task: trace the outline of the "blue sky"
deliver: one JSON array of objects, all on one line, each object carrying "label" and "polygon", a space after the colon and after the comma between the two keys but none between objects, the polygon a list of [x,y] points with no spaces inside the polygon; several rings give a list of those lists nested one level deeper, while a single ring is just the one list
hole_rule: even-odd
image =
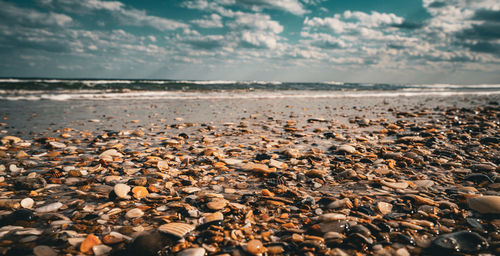
[{"label": "blue sky", "polygon": [[356,82],[413,83],[463,83],[467,84],[500,83],[500,2],[496,0],[365,0],[355,1],[333,0],[154,0],[132,1],[75,0],[32,0],[0,1],[0,76],[7,77],[113,78],[223,80],[335,81]]}]

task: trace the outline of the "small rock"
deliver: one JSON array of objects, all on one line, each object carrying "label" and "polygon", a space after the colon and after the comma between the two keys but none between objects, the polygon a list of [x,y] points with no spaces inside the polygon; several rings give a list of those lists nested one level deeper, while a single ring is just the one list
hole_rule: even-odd
[{"label": "small rock", "polygon": [[51,212],[56,211],[63,206],[63,204],[59,202],[56,202],[54,203],[40,207],[34,210],[37,211],[35,212],[42,213]]},{"label": "small rock", "polygon": [[145,197],[149,194],[148,190],[145,187],[141,186],[137,186],[133,188],[132,191],[134,198],[140,199],[141,198]]},{"label": "small rock", "polygon": [[130,219],[133,218],[138,218],[143,216],[144,214],[145,213],[141,210],[137,208],[136,208],[129,210],[125,215],[125,217]]},{"label": "small rock", "polygon": [[352,154],[356,152],[356,150],[353,146],[345,144],[337,148],[337,151],[342,152],[344,152]]},{"label": "small rock", "polygon": [[131,187],[125,184],[119,183],[121,184],[116,184],[113,189],[116,195],[120,198],[129,198],[128,193],[130,192],[131,188]]},{"label": "small rock", "polygon": [[101,245],[96,245],[92,247],[93,254],[97,256],[104,255],[108,254],[112,249],[113,248],[106,245],[100,244]]},{"label": "small rock", "polygon": [[211,201],[208,203],[207,204],[207,208],[209,208],[211,210],[220,210],[227,206],[227,202],[228,201],[219,199],[217,200]]},{"label": "small rock", "polygon": [[89,253],[91,252],[93,247],[97,245],[101,244],[101,242],[98,237],[92,234],[89,234],[81,244],[80,247],[80,251],[84,253]]},{"label": "small rock", "polygon": [[469,198],[467,201],[469,208],[484,214],[500,214],[500,196],[479,196],[481,197],[477,197]]},{"label": "small rock", "polygon": [[51,145],[49,146],[55,149],[59,149],[66,148],[67,146],[66,144],[58,142],[52,141],[47,144]]},{"label": "small rock", "polygon": [[347,218],[346,215],[337,213],[328,213],[320,216],[319,219],[322,222],[330,222],[340,220],[345,220]]},{"label": "small rock", "polygon": [[480,235],[474,232],[464,231],[461,231],[442,235],[436,238],[432,243],[432,247],[434,250],[448,252],[476,253],[485,249],[489,246],[487,240]]},{"label": "small rock", "polygon": [[190,249],[186,249],[178,253],[177,256],[204,256],[206,252],[207,251],[203,248],[188,248]]},{"label": "small rock", "polygon": [[115,149],[110,149],[105,151],[99,155],[99,158],[106,161],[113,161],[113,158],[122,158],[123,156],[122,154]]},{"label": "small rock", "polygon": [[256,239],[249,241],[246,248],[248,253],[249,253],[253,255],[259,255],[267,251],[267,250],[264,246],[260,240],[254,240]]},{"label": "small rock", "polygon": [[33,254],[36,256],[57,256],[57,252],[55,250],[48,246],[42,245],[40,245],[33,248]]},{"label": "small rock", "polygon": [[31,209],[34,205],[34,201],[33,199],[28,197],[29,198],[25,198],[20,202],[21,206],[22,207],[27,209]]}]

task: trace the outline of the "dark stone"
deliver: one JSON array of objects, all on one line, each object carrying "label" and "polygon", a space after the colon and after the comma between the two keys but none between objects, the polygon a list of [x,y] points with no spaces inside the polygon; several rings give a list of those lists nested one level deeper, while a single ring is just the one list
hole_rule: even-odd
[{"label": "dark stone", "polygon": [[436,238],[432,243],[431,249],[435,251],[452,252],[457,252],[472,253],[479,252],[488,248],[489,245],[485,238],[474,232],[463,231],[456,232],[443,235]]}]

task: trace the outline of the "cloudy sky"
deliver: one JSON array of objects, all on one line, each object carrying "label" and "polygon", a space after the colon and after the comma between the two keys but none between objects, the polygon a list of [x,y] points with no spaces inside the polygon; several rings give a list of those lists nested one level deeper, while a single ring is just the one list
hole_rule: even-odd
[{"label": "cloudy sky", "polygon": [[364,0],[353,1],[337,0],[155,0],[129,1],[79,0],[24,0],[10,1],[0,0],[0,77],[118,78],[225,80],[329,81],[407,83],[500,83],[500,2],[496,0]]}]

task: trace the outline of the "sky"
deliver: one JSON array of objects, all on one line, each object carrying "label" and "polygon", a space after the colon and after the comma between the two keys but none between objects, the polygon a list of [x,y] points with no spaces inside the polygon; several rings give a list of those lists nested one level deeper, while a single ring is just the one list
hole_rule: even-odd
[{"label": "sky", "polygon": [[440,83],[473,84],[500,83],[500,2],[496,0],[232,0],[146,0],[139,1],[69,0],[22,0],[12,1],[0,0],[0,60],[0,77],[104,78],[135,79],[241,80],[313,82],[318,81],[385,83]]}]

